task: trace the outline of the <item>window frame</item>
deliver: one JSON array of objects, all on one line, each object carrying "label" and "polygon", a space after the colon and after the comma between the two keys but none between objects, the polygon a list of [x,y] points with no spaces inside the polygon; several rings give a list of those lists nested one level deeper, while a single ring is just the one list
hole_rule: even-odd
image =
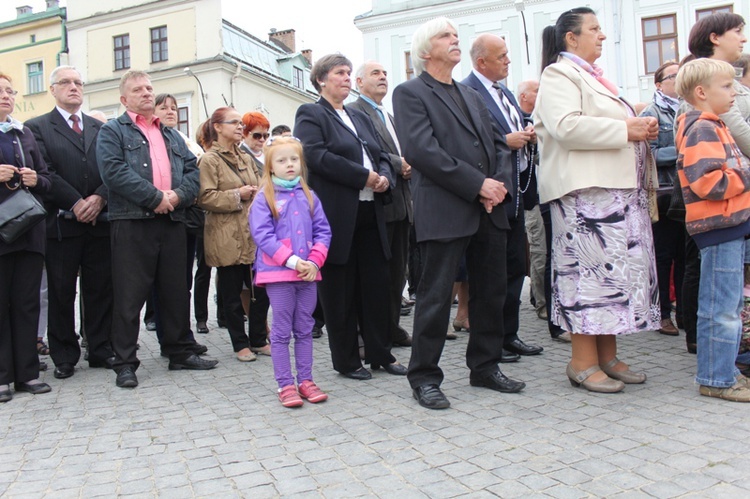
[{"label": "window frame", "polygon": [[[661,65],[670,60],[680,60],[679,52],[677,14],[675,13],[664,14],[641,18],[642,49],[643,51],[645,73],[649,75],[654,73]],[[649,68],[647,44],[653,42],[658,42],[659,58],[659,64],[653,68]],[[671,39],[675,48],[674,57],[665,57],[662,51],[662,41]],[[670,33],[661,33],[661,20],[666,18],[671,18],[674,31]],[[646,36],[645,24],[649,21],[656,21],[658,33],[652,36]]]},{"label": "window frame", "polygon": [[296,88],[304,90],[304,71],[296,66],[292,66],[292,85]]},{"label": "window frame", "polygon": [[[130,48],[130,37],[128,32],[123,34],[113,36],[113,46],[114,66],[114,70],[118,71],[130,69],[131,65]],[[117,47],[118,40],[121,40],[121,46]],[[118,54],[120,55],[119,60],[120,65],[118,68]]]},{"label": "window frame", "polygon": [[[164,25],[150,28],[150,37],[151,59],[151,64],[168,61],[168,34],[167,25]],[[157,38],[154,38],[156,32]]]},{"label": "window frame", "polygon": [[[36,60],[38,61],[26,62],[26,73],[27,95],[29,95],[45,93],[47,89],[44,83],[44,60]],[[38,65],[40,68],[32,72],[31,66]]]},{"label": "window frame", "polygon": [[695,18],[696,22],[705,16],[713,14],[719,12],[723,12],[727,9],[729,9],[729,13],[733,13],[733,4],[728,4],[724,5],[700,9],[696,9],[695,14]]},{"label": "window frame", "polygon": [[404,51],[405,63],[405,75],[406,81],[410,80],[416,77],[411,56],[411,51]]},{"label": "window frame", "polygon": [[[190,110],[189,106],[185,105],[186,106],[178,106],[177,111],[177,117],[178,121],[177,125],[177,129],[189,137],[190,121]],[[181,117],[184,111],[184,121]]]}]

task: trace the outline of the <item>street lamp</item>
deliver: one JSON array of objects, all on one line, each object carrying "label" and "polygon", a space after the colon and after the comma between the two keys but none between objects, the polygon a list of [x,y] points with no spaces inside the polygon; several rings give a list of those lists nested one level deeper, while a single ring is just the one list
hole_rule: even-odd
[{"label": "street lamp", "polygon": [[529,37],[528,37],[526,24],[524,12],[525,7],[524,0],[515,0],[514,3],[516,9],[521,15],[523,24],[525,43],[527,59],[527,64],[530,64],[529,41]]},{"label": "street lamp", "polygon": [[198,82],[202,100],[205,114],[207,119],[209,118],[209,114],[208,114],[205,96],[202,85],[201,81],[192,71],[189,67],[185,67],[183,71],[186,75],[194,77]]}]

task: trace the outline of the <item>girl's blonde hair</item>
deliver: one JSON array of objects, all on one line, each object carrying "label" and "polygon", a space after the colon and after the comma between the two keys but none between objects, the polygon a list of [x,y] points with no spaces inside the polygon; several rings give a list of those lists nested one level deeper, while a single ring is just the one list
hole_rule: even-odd
[{"label": "girl's blonde hair", "polygon": [[261,181],[261,187],[274,219],[278,218],[279,214],[276,207],[275,190],[273,181],[272,162],[278,148],[282,146],[291,146],[299,156],[301,169],[300,174],[300,183],[310,206],[310,213],[312,216],[314,209],[314,201],[312,193],[306,181],[307,173],[307,169],[304,157],[302,144],[296,137],[286,137],[278,136],[270,139],[264,147],[265,164]]}]

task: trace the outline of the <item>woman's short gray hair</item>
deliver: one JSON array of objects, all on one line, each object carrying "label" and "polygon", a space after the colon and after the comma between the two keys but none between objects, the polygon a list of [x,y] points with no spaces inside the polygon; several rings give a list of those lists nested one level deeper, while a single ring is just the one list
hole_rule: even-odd
[{"label": "woman's short gray hair", "polygon": [[432,48],[431,39],[444,31],[448,27],[452,28],[458,33],[458,29],[454,22],[446,17],[440,17],[422,24],[413,34],[411,46],[411,54],[412,64],[416,75],[421,74],[424,70],[425,61],[424,56],[428,54]]},{"label": "woman's short gray hair", "polygon": [[334,67],[341,66],[347,66],[352,70],[352,64],[350,60],[340,53],[326,55],[317,60],[311,69],[310,80],[314,87],[320,93],[322,89],[319,82],[323,82],[327,80],[327,75]]}]

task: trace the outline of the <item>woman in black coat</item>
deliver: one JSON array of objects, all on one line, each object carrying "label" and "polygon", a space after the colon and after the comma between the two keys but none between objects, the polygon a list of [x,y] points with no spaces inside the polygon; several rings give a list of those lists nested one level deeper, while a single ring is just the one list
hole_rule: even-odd
[{"label": "woman in black coat", "polygon": [[[40,288],[46,239],[45,224],[39,223],[10,244],[0,240],[0,402],[6,402],[12,399],[11,383],[15,381],[15,390],[37,394],[49,392],[50,386],[38,380],[39,362],[36,346],[40,307]],[[41,196],[49,191],[51,186],[46,165],[31,131],[9,115],[14,109],[16,93],[9,77],[0,72],[0,211],[5,202],[12,197],[17,189],[26,188],[41,202]]]},{"label": "woman in black coat", "polygon": [[320,198],[332,231],[332,239],[319,290],[319,297],[323,307],[334,369],[345,376],[356,380],[371,379],[371,373],[362,366],[358,352],[358,333],[363,336],[366,361],[374,370],[382,366],[389,374],[405,375],[408,370],[391,355],[388,333],[388,298],[389,274],[387,261],[390,257],[383,207],[394,181],[387,155],[381,152],[378,140],[369,118],[359,111],[343,107],[351,89],[351,62],[339,53],[320,58],[311,70],[311,81],[321,96],[317,103],[304,105],[298,108],[294,130],[304,146],[310,184]]}]

